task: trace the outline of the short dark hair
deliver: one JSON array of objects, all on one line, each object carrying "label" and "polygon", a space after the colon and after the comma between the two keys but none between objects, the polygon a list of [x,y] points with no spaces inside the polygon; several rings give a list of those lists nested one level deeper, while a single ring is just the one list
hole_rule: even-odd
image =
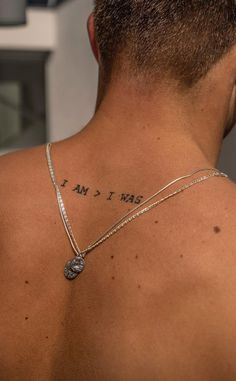
[{"label": "short dark hair", "polygon": [[114,65],[119,62],[120,67],[129,69],[130,74],[152,79],[166,75],[171,78],[175,78],[182,86],[189,88],[195,84],[232,48],[236,41],[236,5],[234,0],[94,0],[95,33],[101,56],[101,62],[106,78],[110,78]]}]

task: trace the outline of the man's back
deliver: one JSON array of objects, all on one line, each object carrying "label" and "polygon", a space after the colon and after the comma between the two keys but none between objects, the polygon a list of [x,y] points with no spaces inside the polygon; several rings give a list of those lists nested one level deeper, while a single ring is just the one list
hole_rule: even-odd
[{"label": "man's back", "polygon": [[[69,281],[64,278],[63,270],[65,262],[74,256],[60,218],[54,190],[49,176],[44,146],[33,149],[0,158],[1,225],[0,230],[1,264],[0,273],[1,284],[0,347],[0,377],[2,381],[14,380],[65,381],[69,380],[160,381],[232,381],[236,379],[235,357],[236,321],[236,284],[235,269],[236,265],[234,228],[236,216],[235,186],[230,180],[222,178],[212,178],[187,190],[163,203],[129,224],[86,256],[86,267],[76,280]],[[52,157],[54,161],[56,174],[65,203],[70,221],[79,245],[84,249],[117,220],[136,204],[119,200],[122,193],[133,194],[137,198],[143,189],[145,199],[166,184],[155,185],[156,181],[152,178],[140,188],[142,181],[137,185],[132,182],[132,174],[127,168],[127,174],[108,171],[100,161],[94,168],[81,144],[77,149],[73,140],[52,145]],[[180,187],[178,183],[165,191],[165,195]],[[80,194],[78,186],[84,186],[84,191]],[[166,175],[166,183],[172,179]]]}]

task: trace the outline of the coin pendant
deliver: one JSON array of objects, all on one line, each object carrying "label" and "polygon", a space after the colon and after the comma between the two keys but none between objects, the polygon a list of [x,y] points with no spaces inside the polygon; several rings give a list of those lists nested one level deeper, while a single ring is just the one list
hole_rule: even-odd
[{"label": "coin pendant", "polygon": [[85,262],[83,258],[79,256],[78,256],[72,260],[71,263],[70,267],[73,272],[78,273],[82,272],[84,268],[85,264]]},{"label": "coin pendant", "polygon": [[85,262],[83,258],[79,256],[77,256],[77,257],[71,260],[67,261],[64,268],[64,274],[67,279],[72,280],[76,278],[83,270],[85,265]]}]

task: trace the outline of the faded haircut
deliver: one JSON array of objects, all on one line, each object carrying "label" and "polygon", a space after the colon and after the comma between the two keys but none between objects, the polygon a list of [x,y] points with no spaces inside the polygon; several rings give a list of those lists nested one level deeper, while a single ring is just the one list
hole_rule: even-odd
[{"label": "faded haircut", "polygon": [[183,87],[190,88],[206,75],[211,68],[232,48],[236,41],[236,0],[103,0],[94,0],[95,32],[101,58],[101,68],[106,81],[110,79],[115,67],[131,76],[150,82],[158,78],[173,78]]}]

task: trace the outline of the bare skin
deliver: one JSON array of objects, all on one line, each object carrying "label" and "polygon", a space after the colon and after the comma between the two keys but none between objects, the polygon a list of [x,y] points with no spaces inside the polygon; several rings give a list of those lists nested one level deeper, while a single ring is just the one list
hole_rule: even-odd
[{"label": "bare skin", "polygon": [[[0,300],[1,304],[0,325],[0,377],[2,381],[68,381],[142,381],[235,381],[236,299],[235,252],[236,194],[235,185],[230,179],[212,178],[187,190],[132,222],[88,255],[84,272],[75,281],[69,282],[63,276],[64,263],[74,256],[62,224],[46,163],[44,146],[0,157],[0,246],[1,260],[0,277],[1,283]],[[80,246],[84,248],[116,220],[135,205],[123,202],[117,197],[111,201],[102,196],[94,197],[97,188],[106,192],[128,193],[147,197],[175,178],[190,173],[195,169],[216,167],[223,135],[232,128],[235,120],[235,54],[233,50],[210,74],[193,95],[183,98],[160,83],[160,90],[147,99],[124,80],[114,81],[102,102],[101,87],[99,91],[97,112],[82,132],[52,145],[52,152],[57,178],[61,188],[72,226]],[[88,184],[94,193],[84,196],[72,190],[78,184]],[[96,56],[92,17],[88,24],[91,43]],[[168,189],[165,195],[186,183],[185,179]]]}]

